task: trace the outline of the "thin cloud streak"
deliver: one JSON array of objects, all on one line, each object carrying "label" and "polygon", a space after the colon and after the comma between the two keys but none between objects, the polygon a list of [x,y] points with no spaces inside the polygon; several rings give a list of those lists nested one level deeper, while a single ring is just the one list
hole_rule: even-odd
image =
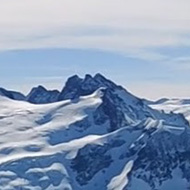
[{"label": "thin cloud streak", "polygon": [[190,32],[190,14],[189,10],[190,4],[188,0],[146,0],[142,1],[140,0],[91,0],[81,0],[79,3],[74,0],[35,0],[31,1],[27,0],[8,1],[0,0],[1,5],[0,10],[0,50],[20,49],[43,48],[87,48],[111,51],[133,56],[139,57],[146,60],[163,60],[166,58],[158,52],[149,51],[150,48],[161,47],[172,47],[185,46],[190,47],[190,40],[187,34]]}]

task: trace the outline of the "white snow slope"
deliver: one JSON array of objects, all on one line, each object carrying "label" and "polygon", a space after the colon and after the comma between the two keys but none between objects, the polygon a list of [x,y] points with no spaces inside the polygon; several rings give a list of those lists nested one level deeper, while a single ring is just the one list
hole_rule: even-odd
[{"label": "white snow slope", "polygon": [[[90,135],[79,139],[75,139],[68,142],[52,145],[49,134],[58,131],[62,129],[66,130],[66,139],[69,134],[67,131],[70,124],[85,118],[87,114],[90,114],[91,110],[95,109],[101,102],[98,92],[94,94],[80,99],[79,103],[72,103],[70,100],[52,104],[40,105],[35,105],[24,102],[14,101],[0,96],[0,128],[1,126],[0,135],[0,165],[9,164],[13,166],[16,161],[29,158],[33,159],[37,157],[52,156],[56,154],[65,152],[66,157],[70,158],[76,155],[78,150],[89,143],[101,144],[103,142],[98,135]],[[29,189],[44,189],[36,186],[30,185],[28,180],[18,177],[18,173],[14,172],[10,170],[5,170],[0,172],[0,189],[17,189],[22,187]],[[27,174],[36,173],[46,173],[49,171],[56,171],[64,175],[69,176],[63,164],[57,163],[53,163],[44,168],[40,166],[35,168],[30,168],[24,172]],[[65,187],[65,181],[63,180],[56,188],[57,189]],[[52,184],[48,184],[46,189],[50,189],[54,190],[55,188]],[[43,175],[41,181],[45,180],[50,177],[47,175]],[[72,138],[78,132],[71,131]],[[71,188],[68,184],[68,189],[72,189]]]}]

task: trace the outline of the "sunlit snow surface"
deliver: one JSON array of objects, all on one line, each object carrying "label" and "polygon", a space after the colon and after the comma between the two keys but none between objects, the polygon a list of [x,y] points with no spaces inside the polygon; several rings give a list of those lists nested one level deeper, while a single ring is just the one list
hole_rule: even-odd
[{"label": "sunlit snow surface", "polygon": [[[1,126],[0,135],[0,189],[4,190],[9,189],[39,189],[51,189],[53,190],[62,188],[71,189],[70,185],[65,183],[68,176],[68,174],[63,164],[58,159],[57,163],[51,160],[55,155],[64,152],[65,157],[69,159],[76,156],[78,149],[89,143],[101,144],[102,142],[98,135],[90,135],[82,138],[71,140],[68,138],[69,132],[67,134],[68,127],[69,125],[86,117],[94,109],[101,104],[100,94],[97,92],[90,96],[81,98],[78,103],[67,101],[52,104],[40,105],[34,105],[24,102],[14,101],[0,96],[0,128]],[[54,143],[50,134],[55,133],[61,129],[66,130],[65,135],[65,142],[61,143]],[[31,184],[35,177],[41,178],[41,184]],[[49,178],[56,177],[56,173],[59,179],[55,180]],[[75,137],[75,130],[70,134]],[[47,156],[51,159],[43,158]],[[60,182],[61,177],[64,179]],[[63,140],[64,136],[62,136]],[[53,184],[54,180],[55,184]]]},{"label": "sunlit snow surface", "polygon": [[73,145],[77,149],[80,147],[89,142],[96,140],[99,136],[93,136],[85,137],[81,140],[74,140],[77,142],[71,142],[59,144],[53,146],[49,142],[54,139],[49,139],[48,133],[49,134],[54,131],[61,129],[66,129],[70,124],[80,120],[86,117],[85,108],[89,108],[89,112],[91,106],[93,109],[101,103],[100,99],[96,98],[96,96],[91,97],[83,98],[76,104],[69,101],[66,101],[58,103],[43,105],[33,105],[28,103],[12,101],[8,99],[0,97],[1,110],[0,108],[0,124],[1,128],[0,137],[0,154],[5,155],[10,155],[5,157],[1,156],[0,163],[22,158],[29,157],[47,155],[53,154],[65,150],[72,150]]},{"label": "sunlit snow surface", "polygon": [[110,183],[109,183],[107,187],[108,187],[108,190],[123,190],[128,183],[128,179],[127,176],[128,174],[131,170],[133,166],[133,161],[129,161],[124,168],[121,174],[120,174],[112,179]]}]

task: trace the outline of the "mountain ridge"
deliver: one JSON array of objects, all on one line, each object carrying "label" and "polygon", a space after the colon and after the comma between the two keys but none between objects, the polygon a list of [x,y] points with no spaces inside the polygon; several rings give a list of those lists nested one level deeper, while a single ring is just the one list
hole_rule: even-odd
[{"label": "mountain ridge", "polygon": [[[61,91],[57,90],[58,89],[50,90],[46,89],[44,86],[40,85],[36,87],[33,87],[27,95],[25,95],[20,92],[15,91],[11,90],[8,90],[1,88],[5,91],[9,92],[9,96],[8,97],[8,93],[3,94],[9,98],[17,100],[27,101],[31,103],[38,104],[51,103],[60,101],[68,99],[73,99],[83,95],[87,95],[91,94],[101,87],[110,88],[120,88],[125,89],[122,87],[117,85],[110,80],[106,78],[102,75],[103,74],[98,73],[93,76],[89,75],[91,74],[86,74],[84,78],[80,78],[78,75],[74,75],[70,77],[69,77]],[[13,95],[15,93],[19,93],[22,97],[23,98],[14,98]],[[46,100],[45,96],[48,96]]]}]

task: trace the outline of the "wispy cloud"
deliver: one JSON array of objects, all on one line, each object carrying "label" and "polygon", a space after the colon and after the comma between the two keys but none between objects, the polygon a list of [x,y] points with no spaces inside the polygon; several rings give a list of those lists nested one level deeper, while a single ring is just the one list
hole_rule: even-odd
[{"label": "wispy cloud", "polygon": [[150,51],[151,48],[160,47],[174,47],[183,46],[190,47],[190,39],[188,35],[190,31],[190,1],[186,0],[123,0],[91,0],[93,1],[85,0],[78,1],[74,0],[19,0],[15,1],[9,0],[0,0],[0,50],[16,49],[58,47],[71,48],[89,48],[112,51],[116,51],[127,55],[134,56],[149,60],[163,60],[168,57],[156,51]]}]

